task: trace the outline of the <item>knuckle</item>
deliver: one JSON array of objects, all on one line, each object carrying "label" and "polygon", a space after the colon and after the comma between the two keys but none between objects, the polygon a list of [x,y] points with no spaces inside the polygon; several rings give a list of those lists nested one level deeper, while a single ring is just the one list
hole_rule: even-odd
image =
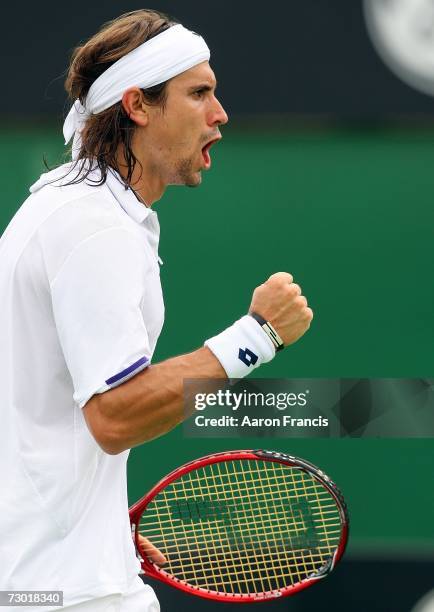
[{"label": "knuckle", "polygon": [[260,295],[267,292],[268,290],[268,286],[265,284],[261,284],[254,289],[253,295]]},{"label": "knuckle", "polygon": [[287,291],[289,295],[294,296],[300,296],[301,294],[301,289],[299,285],[295,283],[291,283],[288,287]]},{"label": "knuckle", "polygon": [[307,301],[306,297],[302,295],[298,295],[295,300],[296,304],[302,308],[306,308],[307,306]]},{"label": "knuckle", "polygon": [[290,283],[294,280],[293,279],[292,275],[286,272],[279,272],[272,274],[267,281],[268,282],[276,283],[276,282],[280,284]]}]

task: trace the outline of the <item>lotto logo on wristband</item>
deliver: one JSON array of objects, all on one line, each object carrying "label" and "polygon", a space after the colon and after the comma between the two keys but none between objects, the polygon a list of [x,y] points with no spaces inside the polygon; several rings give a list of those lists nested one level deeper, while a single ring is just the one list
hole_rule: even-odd
[{"label": "lotto logo on wristband", "polygon": [[249,367],[249,366],[254,365],[256,364],[258,360],[258,356],[249,349],[248,348],[244,349],[244,350],[240,348],[239,350],[238,357],[245,365]]}]

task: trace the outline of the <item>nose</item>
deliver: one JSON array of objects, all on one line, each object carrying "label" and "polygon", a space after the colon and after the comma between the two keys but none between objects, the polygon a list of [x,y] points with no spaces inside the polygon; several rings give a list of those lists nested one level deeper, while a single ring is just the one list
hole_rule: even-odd
[{"label": "nose", "polygon": [[228,121],[228,116],[219,100],[214,96],[214,102],[212,110],[209,116],[209,124],[213,126],[226,124]]}]

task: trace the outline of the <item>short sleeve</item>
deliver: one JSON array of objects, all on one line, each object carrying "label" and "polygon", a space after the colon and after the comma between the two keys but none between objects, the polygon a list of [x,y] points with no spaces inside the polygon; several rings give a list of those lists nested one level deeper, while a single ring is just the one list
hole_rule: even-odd
[{"label": "short sleeve", "polygon": [[144,252],[136,236],[124,227],[112,227],[98,232],[87,238],[74,247],[51,283],[52,300],[55,323],[66,363],[73,382],[75,402],[82,408],[94,394],[104,392],[126,381],[149,365],[151,354],[148,336],[144,323],[141,305],[145,289],[146,261]]}]

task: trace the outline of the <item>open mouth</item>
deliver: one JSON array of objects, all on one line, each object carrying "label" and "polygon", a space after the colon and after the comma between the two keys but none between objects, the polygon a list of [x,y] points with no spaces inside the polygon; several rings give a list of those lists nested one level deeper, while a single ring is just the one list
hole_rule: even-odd
[{"label": "open mouth", "polygon": [[205,144],[203,148],[202,149],[202,154],[204,162],[205,169],[209,169],[211,167],[211,163],[210,150],[211,146],[217,142],[221,139],[221,135],[220,137],[214,139]]}]

